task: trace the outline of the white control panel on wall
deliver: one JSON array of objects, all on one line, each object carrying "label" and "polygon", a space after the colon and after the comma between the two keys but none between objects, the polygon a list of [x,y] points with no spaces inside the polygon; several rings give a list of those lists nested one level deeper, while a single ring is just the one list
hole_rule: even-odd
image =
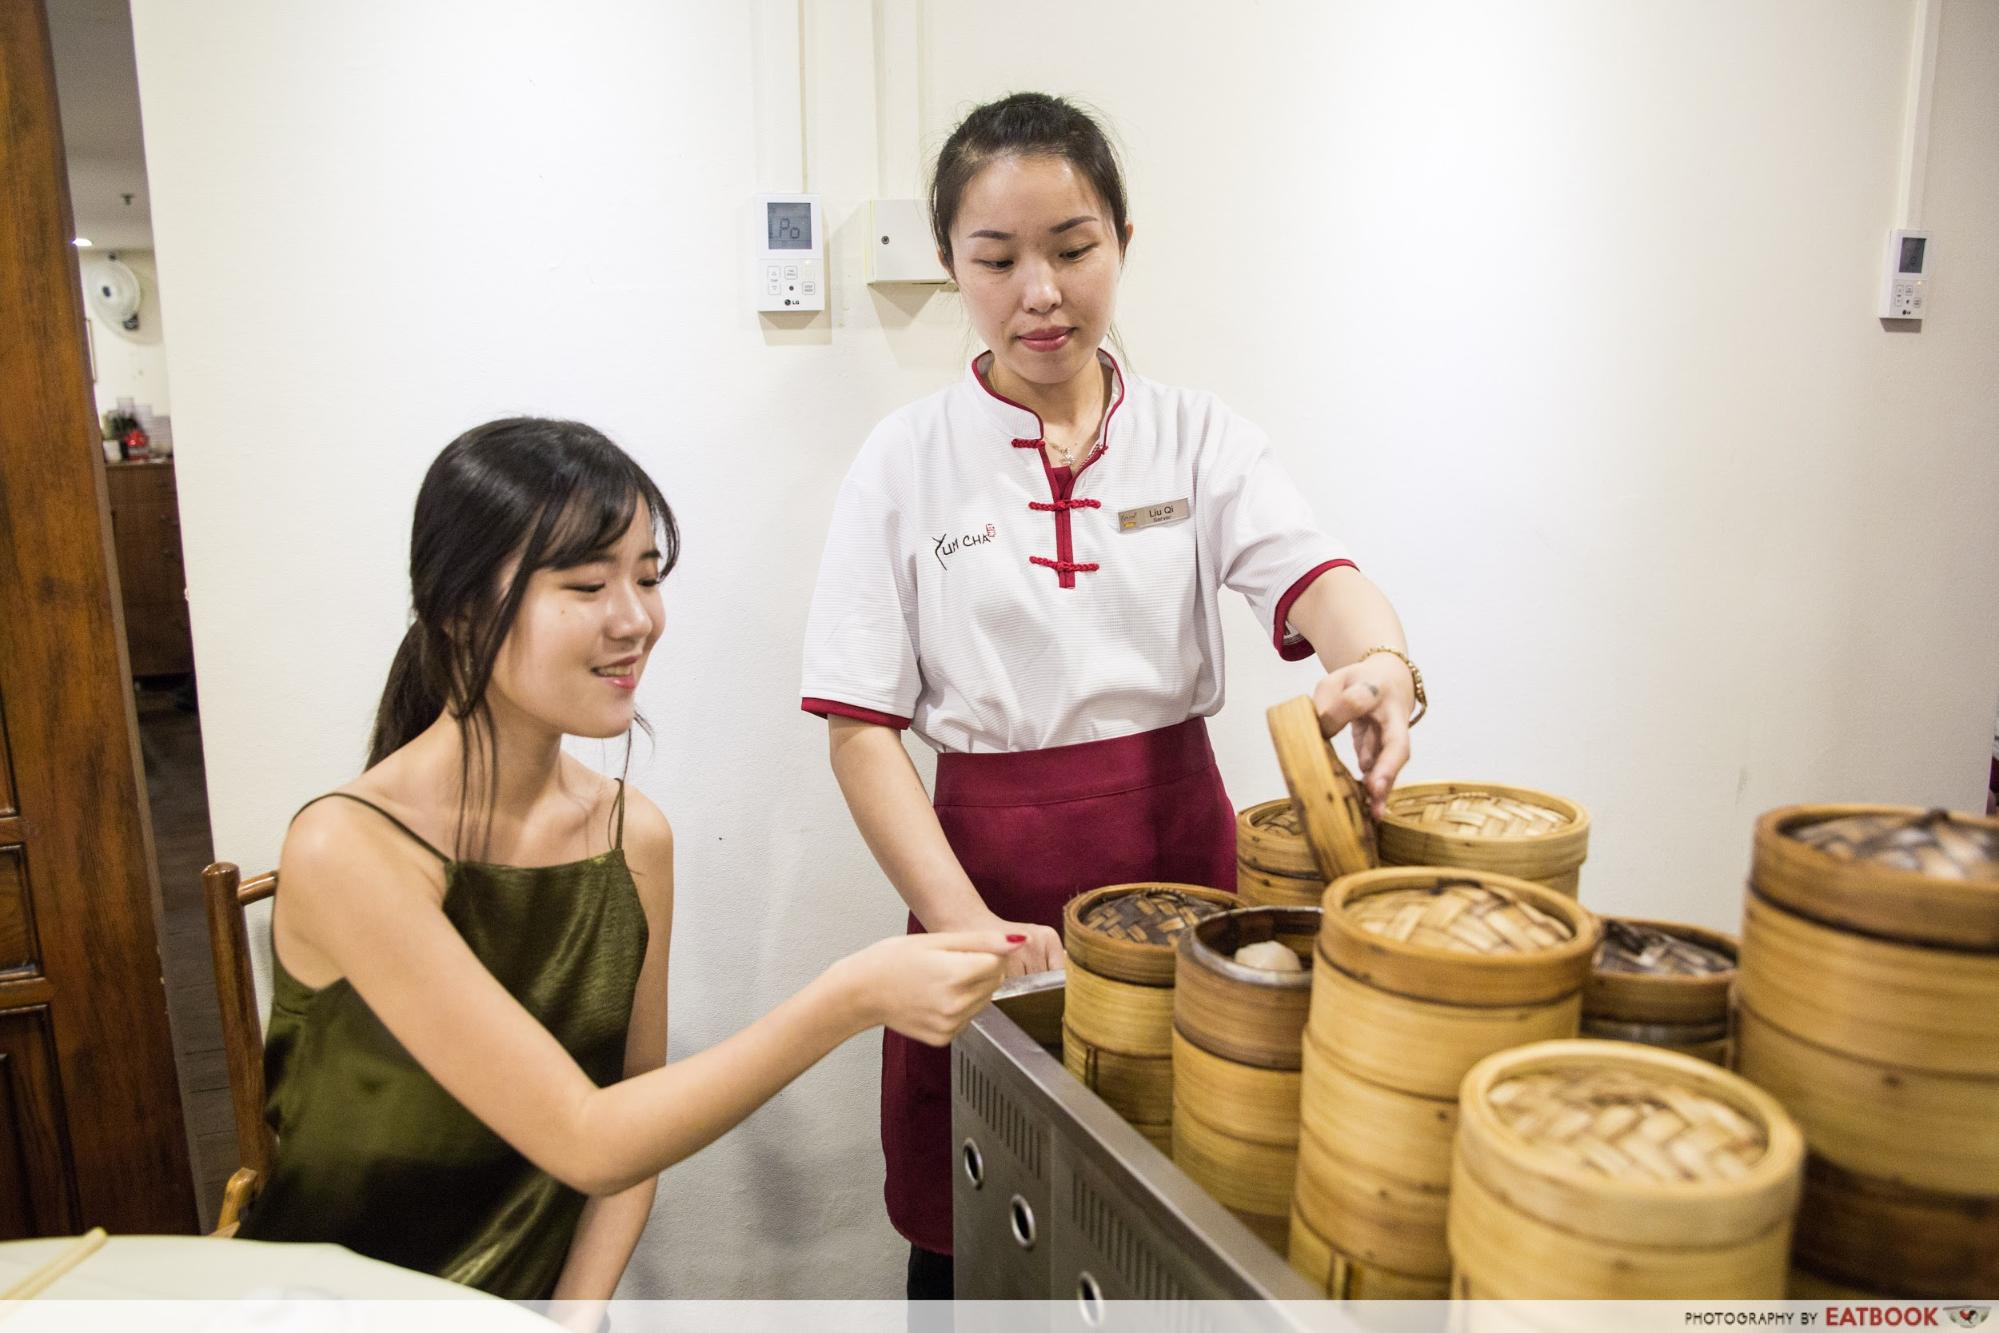
[{"label": "white control panel on wall", "polygon": [[754,219],[752,284],[758,312],[818,311],[825,310],[824,229],[819,196],[806,194],[769,194],[757,196]]},{"label": "white control panel on wall", "polygon": [[1889,234],[1880,317],[1896,319],[1923,319],[1928,303],[1930,270],[1927,231],[1895,230]]}]

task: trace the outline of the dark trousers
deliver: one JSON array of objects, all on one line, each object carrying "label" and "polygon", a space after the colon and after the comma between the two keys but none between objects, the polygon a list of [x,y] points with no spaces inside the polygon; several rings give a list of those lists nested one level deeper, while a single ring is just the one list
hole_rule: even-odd
[{"label": "dark trousers", "polygon": [[909,1300],[950,1300],[954,1298],[954,1272],[952,1256],[931,1251],[912,1245],[907,1270],[906,1295]]}]

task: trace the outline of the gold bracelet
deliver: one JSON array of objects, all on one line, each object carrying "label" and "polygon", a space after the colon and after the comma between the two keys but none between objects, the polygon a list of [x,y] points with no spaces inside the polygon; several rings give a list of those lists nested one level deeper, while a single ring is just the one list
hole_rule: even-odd
[{"label": "gold bracelet", "polygon": [[1383,645],[1369,648],[1356,660],[1356,665],[1377,654],[1389,654],[1397,658],[1408,670],[1412,678],[1413,692],[1417,708],[1407,723],[1412,726],[1427,714],[1428,702],[1421,672],[1404,652],[1389,646]]}]

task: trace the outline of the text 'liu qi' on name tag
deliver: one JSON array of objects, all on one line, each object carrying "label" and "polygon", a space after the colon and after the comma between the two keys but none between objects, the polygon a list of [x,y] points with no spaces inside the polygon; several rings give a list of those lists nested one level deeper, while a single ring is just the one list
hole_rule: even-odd
[{"label": "text 'liu qi' on name tag", "polygon": [[1191,515],[1191,505],[1188,497],[1171,501],[1120,511],[1118,515],[1120,532],[1127,532],[1186,520]]}]

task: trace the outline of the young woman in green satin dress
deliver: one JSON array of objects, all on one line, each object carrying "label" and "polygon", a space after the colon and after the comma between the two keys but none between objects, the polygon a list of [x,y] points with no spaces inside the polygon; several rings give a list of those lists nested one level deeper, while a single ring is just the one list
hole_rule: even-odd
[{"label": "young woman in green satin dress", "polygon": [[678,529],[656,485],[607,438],[577,423],[515,418],[478,427],[451,443],[431,467],[418,496],[410,555],[415,617],[390,672],[364,774],[300,812],[283,845],[273,926],[275,995],[266,1049],[269,1118],[279,1138],[275,1169],[239,1234],[250,1239],[324,1241],[516,1299],[600,1300],[611,1296],[649,1214],[657,1173],[716,1139],[843,1040],[878,1024],[941,1046],[987,1001],[1020,937],[988,932],[892,938],[844,958],[740,1034],[666,1066],[668,946],[673,906],[672,829],[651,801],[563,754],[563,736],[620,737],[639,724],[633,694],[662,628],[659,585],[677,558]]}]

